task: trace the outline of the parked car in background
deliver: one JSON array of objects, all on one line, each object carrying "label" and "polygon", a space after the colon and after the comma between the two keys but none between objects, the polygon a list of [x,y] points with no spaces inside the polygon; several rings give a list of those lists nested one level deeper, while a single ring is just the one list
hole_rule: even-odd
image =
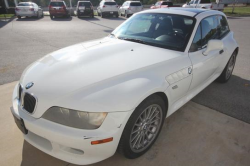
[{"label": "parked car in background", "polygon": [[192,1],[188,2],[181,7],[188,8],[198,8],[207,9],[216,10],[223,11],[224,7],[224,4],[222,4],[215,2],[212,3],[210,0],[190,0]]},{"label": "parked car in background", "polygon": [[63,17],[61,16],[65,17],[69,17],[70,16],[69,9],[68,11],[67,6],[65,2],[63,1],[51,1],[49,5],[49,8],[50,18],[53,19],[53,17],[59,17],[57,16]]},{"label": "parked car in background", "polygon": [[97,8],[98,17],[99,16],[103,17],[108,16],[114,16],[118,17],[119,16],[118,14],[118,10],[119,10],[118,6],[116,2],[112,0],[102,0]]},{"label": "parked car in background", "polygon": [[94,17],[94,12],[92,3],[89,1],[78,1],[76,8],[76,11],[77,17],[86,16]]},{"label": "parked car in background", "polygon": [[[177,8],[148,10],[137,13],[117,27],[110,35],[104,38],[78,44],[55,51],[38,60],[27,67],[22,74],[20,80],[16,85],[13,92],[11,111],[17,125],[23,133],[25,140],[35,147],[48,154],[65,161],[79,165],[86,165],[101,161],[113,155],[118,151],[129,159],[134,159],[146,153],[152,146],[157,139],[166,118],[176,111],[214,81],[224,83],[229,80],[232,74],[239,49],[233,33],[229,27],[226,15],[219,11],[199,9]],[[169,126],[163,129],[168,130]]]},{"label": "parked car in background", "polygon": [[135,13],[139,12],[143,10],[143,7],[140,1],[127,1],[125,2],[124,2],[122,6],[119,9],[119,13],[121,16],[125,16],[127,18]]},{"label": "parked car in background", "polygon": [[174,3],[170,1],[159,1],[157,2],[149,8],[152,9],[165,8],[170,7],[181,7],[177,5],[172,4]]},{"label": "parked car in background", "polygon": [[19,18],[17,19],[21,19],[21,17],[34,17],[38,18],[43,17],[43,11],[36,3],[30,2],[20,2],[16,7],[15,9],[16,15]]}]

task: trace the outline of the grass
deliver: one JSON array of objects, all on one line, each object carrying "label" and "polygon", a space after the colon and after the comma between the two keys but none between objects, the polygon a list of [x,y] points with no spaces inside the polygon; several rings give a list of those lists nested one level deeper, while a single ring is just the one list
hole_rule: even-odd
[{"label": "grass", "polygon": [[250,7],[249,6],[245,7],[235,7],[234,12],[233,14],[232,11],[233,7],[228,7],[224,8],[224,13],[229,16],[250,16]]},{"label": "grass", "polygon": [[0,18],[10,18],[14,16],[14,14],[7,14],[3,15],[5,14],[0,14]]}]

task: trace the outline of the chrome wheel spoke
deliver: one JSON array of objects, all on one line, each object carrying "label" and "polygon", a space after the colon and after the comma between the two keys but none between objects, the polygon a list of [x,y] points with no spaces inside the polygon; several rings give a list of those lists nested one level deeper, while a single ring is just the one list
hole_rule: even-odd
[{"label": "chrome wheel spoke", "polygon": [[160,125],[162,122],[162,118],[163,114],[162,110],[160,106],[155,104],[153,104],[144,109],[138,117],[132,129],[130,136],[130,146],[133,152],[140,152],[147,148],[152,143],[160,129]]}]

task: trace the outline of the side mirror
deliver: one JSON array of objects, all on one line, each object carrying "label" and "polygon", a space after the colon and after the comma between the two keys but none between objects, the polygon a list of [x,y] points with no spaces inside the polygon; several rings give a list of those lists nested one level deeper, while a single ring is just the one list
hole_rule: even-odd
[{"label": "side mirror", "polygon": [[221,40],[213,39],[209,41],[208,42],[207,47],[205,51],[204,50],[203,55],[207,56],[211,51],[219,50],[217,51],[219,51],[223,49],[224,48],[223,43]]}]

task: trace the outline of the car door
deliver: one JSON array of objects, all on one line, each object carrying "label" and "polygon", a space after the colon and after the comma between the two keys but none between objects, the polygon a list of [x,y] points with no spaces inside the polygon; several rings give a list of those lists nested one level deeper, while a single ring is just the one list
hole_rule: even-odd
[{"label": "car door", "polygon": [[206,49],[207,44],[209,40],[214,39],[219,39],[218,25],[218,21],[217,16],[211,16],[203,19],[200,23],[196,31],[196,33],[189,51],[189,56],[193,65],[193,78],[191,86],[190,85],[190,90],[202,85],[213,76],[218,68],[221,61],[223,52],[220,51],[222,50],[214,51],[210,52],[208,55],[204,55],[203,53]]}]

